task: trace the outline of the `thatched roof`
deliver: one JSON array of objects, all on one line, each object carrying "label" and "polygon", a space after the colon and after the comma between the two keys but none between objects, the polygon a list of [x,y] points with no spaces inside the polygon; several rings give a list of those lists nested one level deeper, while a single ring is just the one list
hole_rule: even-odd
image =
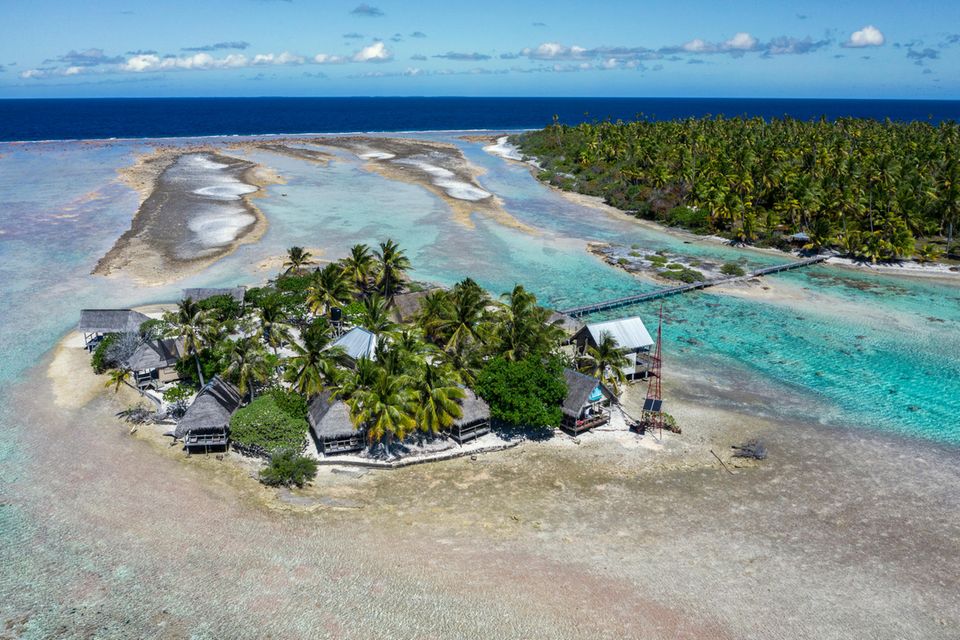
[{"label": "thatched roof", "polygon": [[182,291],[182,299],[191,298],[195,303],[212,297],[224,295],[230,296],[240,304],[244,301],[246,288],[241,286],[230,288],[187,288]]},{"label": "thatched roof", "polygon": [[78,331],[89,334],[124,333],[138,333],[141,324],[149,319],[146,315],[129,309],[85,309],[81,311],[81,316],[78,326]]},{"label": "thatched roof", "polygon": [[328,390],[321,393],[310,402],[308,409],[308,422],[315,437],[318,441],[334,438],[349,436],[356,433],[356,429],[351,421],[348,406],[341,400],[331,398],[332,392]]},{"label": "thatched roof", "polygon": [[239,407],[242,401],[242,397],[238,389],[230,383],[217,376],[212,379],[201,391],[177,424],[174,436],[179,439],[184,437],[189,433],[196,433],[215,432],[228,428],[231,416]]},{"label": "thatched roof", "polygon": [[159,340],[152,340],[141,343],[127,361],[127,367],[132,371],[142,371],[165,368],[175,365],[184,354],[182,338],[170,338]]},{"label": "thatched roof", "polygon": [[366,329],[361,327],[354,327],[335,340],[330,347],[341,347],[346,355],[351,359],[356,361],[362,358],[375,359],[375,353],[377,342],[377,336],[373,333]]},{"label": "thatched roof", "polygon": [[476,395],[471,389],[464,387],[465,397],[459,401],[462,409],[462,416],[454,421],[454,424],[458,426],[465,426],[478,421],[490,419],[490,410],[488,404],[481,398]]},{"label": "thatched roof", "polygon": [[569,335],[575,334],[585,326],[584,323],[577,319],[562,313],[554,311],[551,314],[548,319],[549,324],[557,326]]},{"label": "thatched roof", "polygon": [[584,406],[588,404],[591,396],[597,388],[609,399],[613,399],[614,395],[597,379],[565,367],[564,374],[567,390],[567,394],[562,406],[562,410],[564,414],[575,418],[579,416]]},{"label": "thatched roof", "polygon": [[435,288],[428,290],[401,294],[393,296],[390,307],[391,313],[395,321],[401,323],[406,323],[411,321],[414,317],[420,311],[422,299],[437,289]]}]

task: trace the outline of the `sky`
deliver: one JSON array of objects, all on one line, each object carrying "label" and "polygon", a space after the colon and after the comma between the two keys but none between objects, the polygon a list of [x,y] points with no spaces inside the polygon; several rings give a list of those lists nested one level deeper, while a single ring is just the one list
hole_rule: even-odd
[{"label": "sky", "polygon": [[452,0],[152,0],[0,0],[0,98],[57,97],[226,96],[537,96],[899,98],[960,99],[960,0],[821,0],[726,0],[722,1],[558,0],[549,3],[520,0],[490,0],[463,3]]}]

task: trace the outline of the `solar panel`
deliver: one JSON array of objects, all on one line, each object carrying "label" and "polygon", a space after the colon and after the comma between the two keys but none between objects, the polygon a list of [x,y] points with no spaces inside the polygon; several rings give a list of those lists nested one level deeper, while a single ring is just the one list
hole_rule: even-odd
[{"label": "solar panel", "polygon": [[648,399],[650,398],[644,400],[643,411],[661,412],[662,402],[664,402],[660,399]]}]

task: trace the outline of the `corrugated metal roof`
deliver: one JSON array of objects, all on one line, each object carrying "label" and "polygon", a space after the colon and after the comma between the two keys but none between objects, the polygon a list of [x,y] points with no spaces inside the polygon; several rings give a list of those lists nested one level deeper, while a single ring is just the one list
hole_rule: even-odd
[{"label": "corrugated metal roof", "polygon": [[655,344],[640,317],[632,317],[623,319],[586,325],[594,341],[600,343],[602,333],[609,333],[616,341],[620,348],[629,351],[649,348]]},{"label": "corrugated metal roof", "polygon": [[355,327],[334,341],[331,346],[336,347],[342,347],[347,356],[354,360],[358,360],[362,358],[375,359],[375,352],[377,341],[376,335],[368,330],[361,327]]}]

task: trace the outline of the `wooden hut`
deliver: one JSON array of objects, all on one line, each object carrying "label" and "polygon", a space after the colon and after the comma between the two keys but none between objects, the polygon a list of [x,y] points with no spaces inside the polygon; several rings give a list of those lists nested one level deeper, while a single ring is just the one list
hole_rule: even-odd
[{"label": "wooden hut", "polygon": [[586,325],[575,334],[572,339],[576,346],[577,354],[582,355],[586,353],[588,347],[596,347],[602,339],[603,334],[609,334],[615,341],[628,360],[628,364],[623,370],[624,376],[629,380],[645,378],[649,375],[652,364],[650,352],[654,342],[640,317],[630,317],[623,319]]},{"label": "wooden hut", "polygon": [[475,394],[471,389],[464,387],[465,397],[459,401],[462,411],[461,417],[456,419],[449,429],[450,437],[461,444],[469,440],[477,438],[490,432],[490,409],[486,402]]},{"label": "wooden hut", "polygon": [[139,333],[140,324],[149,320],[144,314],[128,309],[83,309],[77,329],[83,335],[86,348],[90,350],[94,349],[105,335],[113,333]]},{"label": "wooden hut", "polygon": [[351,420],[348,407],[343,401],[332,398],[332,391],[325,391],[311,400],[308,409],[308,423],[318,449],[323,455],[328,455],[362,450],[365,445],[364,433],[360,430],[356,429]]},{"label": "wooden hut", "polygon": [[230,383],[217,376],[210,380],[197,396],[178,423],[174,434],[177,439],[182,439],[188,452],[192,452],[201,449],[206,453],[211,448],[226,448],[229,441],[229,428],[230,418],[242,403],[242,397],[238,389]]},{"label": "wooden hut", "polygon": [[169,338],[171,339],[149,340],[141,343],[127,361],[127,367],[131,372],[137,386],[141,389],[152,387],[157,388],[180,379],[176,369],[176,365],[184,353],[183,340],[179,338]]},{"label": "wooden hut", "polygon": [[559,327],[569,337],[574,336],[584,328],[585,324],[576,318],[556,311],[550,313],[547,324]]},{"label": "wooden hut", "polygon": [[600,380],[567,368],[564,372],[567,394],[562,406],[562,412],[561,429],[571,435],[577,435],[592,428],[606,424],[610,421],[609,404],[615,400],[615,396]]},{"label": "wooden hut", "polygon": [[213,297],[222,296],[228,296],[232,298],[240,304],[244,303],[246,288],[242,286],[237,287],[223,288],[187,288],[182,290],[182,299],[190,299],[195,302],[199,302]]}]

